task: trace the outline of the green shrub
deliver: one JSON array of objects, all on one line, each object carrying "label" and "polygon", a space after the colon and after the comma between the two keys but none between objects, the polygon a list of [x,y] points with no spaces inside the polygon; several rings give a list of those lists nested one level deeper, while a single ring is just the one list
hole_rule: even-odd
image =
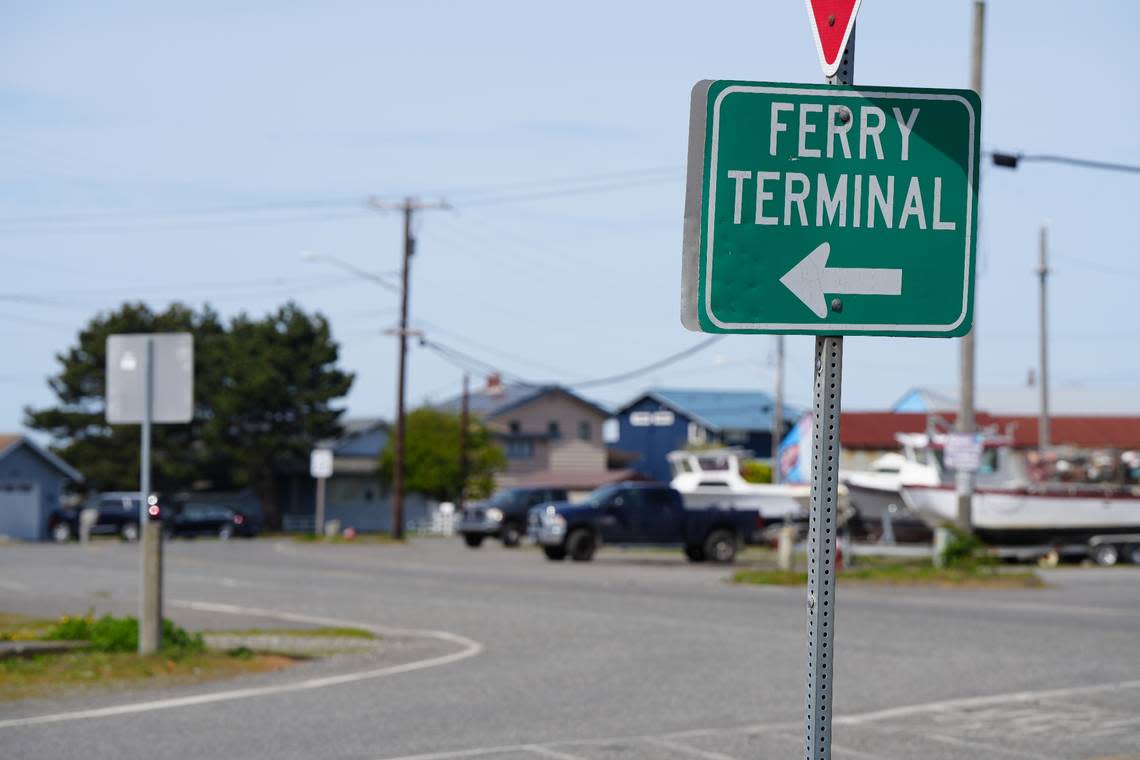
[{"label": "green shrub", "polygon": [[49,640],[86,641],[91,640],[91,628],[94,620],[92,613],[88,612],[86,616],[63,616],[42,638]]},{"label": "green shrub", "polygon": [[749,483],[773,483],[773,478],[772,467],[768,464],[753,460],[742,462],[740,469],[741,476]]},{"label": "green shrub", "polygon": [[943,553],[944,567],[953,568],[972,568],[993,563],[993,559],[988,553],[986,546],[982,541],[972,534],[955,527],[949,528],[951,534]]},{"label": "green shrub", "polygon": [[[133,652],[138,650],[138,620],[132,616],[118,617],[107,614],[96,620],[90,612],[85,616],[64,616],[43,638],[51,640],[65,640],[90,641],[92,650],[104,652]],[[168,619],[164,619],[162,625],[162,651],[169,655],[178,655],[198,653],[206,650],[201,634],[193,634],[178,626]]]}]

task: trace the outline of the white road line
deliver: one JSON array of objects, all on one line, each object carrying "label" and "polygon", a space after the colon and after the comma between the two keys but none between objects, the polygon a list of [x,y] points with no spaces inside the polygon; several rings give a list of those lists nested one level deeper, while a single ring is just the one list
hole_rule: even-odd
[{"label": "white road line", "polygon": [[[939,701],[836,717],[833,724],[859,726],[890,719],[965,708],[1011,703],[1027,702],[1061,696],[1103,693],[1140,687],[1140,679],[1094,686],[1008,693],[990,696]],[[770,732],[775,734],[798,739],[803,738],[788,731],[800,723],[782,722],[723,728],[695,729],[658,735],[626,736],[591,739],[554,740],[545,743],[569,747],[642,741],[681,750],[703,751],[668,741],[684,737],[715,736],[738,733],[756,734]],[[469,758],[501,753],[531,751],[540,744],[517,744],[454,750],[441,752],[384,757],[379,760],[450,760],[454,758]],[[870,760],[882,760],[882,756],[832,744],[837,753]],[[728,756],[709,753],[706,757],[715,757],[732,759]]]},{"label": "white road line", "polygon": [[557,760],[585,760],[582,757],[563,753],[541,745],[525,745],[521,748],[527,751]]},{"label": "white road line", "polygon": [[915,715],[935,711],[942,711],[963,708],[974,708],[1000,704],[1026,702],[1058,697],[1103,693],[1127,689],[1140,688],[1140,679],[1085,687],[1077,687],[1048,690],[1019,692],[981,697],[964,698],[911,705],[846,716],[837,717],[834,722],[843,725],[860,725],[865,723]]},{"label": "white road line", "polygon": [[722,753],[704,750],[687,745],[679,742],[657,737],[644,739],[646,742],[681,753],[707,760],[737,760],[737,758]]},{"label": "white road line", "polygon": [[287,621],[334,627],[355,627],[370,630],[382,636],[400,636],[430,638],[456,644],[462,647],[458,652],[403,664],[332,676],[313,678],[295,682],[124,704],[109,707],[0,720],[0,729],[20,727],[67,721],[109,717],[257,697],[322,688],[374,679],[449,664],[478,655],[483,651],[483,646],[472,639],[445,631],[402,629],[341,619],[207,602],[172,600],[171,606],[204,611],[271,618]]}]

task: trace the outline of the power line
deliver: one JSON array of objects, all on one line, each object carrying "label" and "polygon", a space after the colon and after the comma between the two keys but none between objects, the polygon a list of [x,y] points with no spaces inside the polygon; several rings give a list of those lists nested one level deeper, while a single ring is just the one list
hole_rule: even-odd
[{"label": "power line", "polygon": [[693,346],[634,370],[619,374],[571,384],[573,388],[579,389],[619,383],[632,379],[677,362],[702,351],[710,347],[722,339],[724,335],[714,335]]}]

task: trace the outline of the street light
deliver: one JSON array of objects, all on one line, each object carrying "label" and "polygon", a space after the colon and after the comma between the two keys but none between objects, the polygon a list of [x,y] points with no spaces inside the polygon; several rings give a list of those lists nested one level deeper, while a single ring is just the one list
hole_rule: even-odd
[{"label": "street light", "polygon": [[[1040,397],[1039,426],[1039,449],[1044,450],[1051,446],[1049,418],[1049,393],[1048,382],[1046,283],[1049,272],[1047,264],[1047,226],[1041,225],[1039,239],[1039,266],[1036,272],[1039,278],[1039,377]],[[994,166],[1016,170],[1022,161],[1060,164],[1084,168],[1132,173],[1140,173],[1140,165],[1136,165],[1083,159],[1067,156],[1047,154],[1032,155],[992,151],[990,155]]]},{"label": "street light", "polygon": [[994,165],[1003,168],[1016,169],[1022,161],[1031,162],[1054,163],[1087,168],[1134,173],[1140,173],[1140,165],[1134,165],[1084,159],[1066,156],[1047,154],[1029,154],[992,151],[991,156]]}]

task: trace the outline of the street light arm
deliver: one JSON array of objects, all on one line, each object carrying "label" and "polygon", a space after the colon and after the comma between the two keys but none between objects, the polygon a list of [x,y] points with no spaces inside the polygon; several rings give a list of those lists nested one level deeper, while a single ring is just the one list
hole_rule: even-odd
[{"label": "street light arm", "polygon": [[1005,168],[1016,169],[1021,161],[1063,164],[1085,168],[1133,173],[1140,173],[1140,165],[1101,161],[1051,154],[1027,154],[992,151],[991,156],[994,165]]}]

